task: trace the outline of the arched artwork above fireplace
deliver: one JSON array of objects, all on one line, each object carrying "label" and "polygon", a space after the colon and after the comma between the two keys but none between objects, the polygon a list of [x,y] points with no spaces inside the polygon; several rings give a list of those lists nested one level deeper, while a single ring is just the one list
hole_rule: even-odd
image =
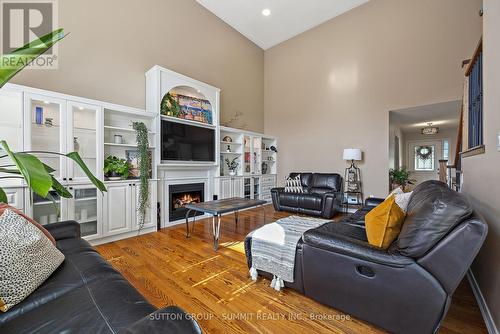
[{"label": "arched artwork above fireplace", "polygon": [[189,86],[176,86],[167,92],[163,97],[160,104],[160,111],[162,115],[208,124],[213,124],[213,111],[211,102],[208,99],[200,90]]}]

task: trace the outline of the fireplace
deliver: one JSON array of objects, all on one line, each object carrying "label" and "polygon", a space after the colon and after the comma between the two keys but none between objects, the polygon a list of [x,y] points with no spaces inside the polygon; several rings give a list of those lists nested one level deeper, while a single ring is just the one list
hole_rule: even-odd
[{"label": "fireplace", "polygon": [[[169,221],[174,221],[184,219],[187,212],[185,205],[191,203],[198,203],[204,201],[204,193],[205,183],[192,183],[194,184],[189,184],[169,185],[169,202],[168,206],[169,210]],[[191,215],[203,215],[203,213],[199,212],[193,213]]]}]

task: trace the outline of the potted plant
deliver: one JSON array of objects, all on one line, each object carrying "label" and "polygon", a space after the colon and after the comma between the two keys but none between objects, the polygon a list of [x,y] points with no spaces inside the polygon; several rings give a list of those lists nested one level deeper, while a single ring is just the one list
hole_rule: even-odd
[{"label": "potted plant", "polygon": [[236,171],[239,165],[238,161],[237,163],[238,157],[234,158],[235,159],[230,160],[227,158],[226,157],[225,162],[229,170],[229,174],[230,176],[234,176],[236,175]]},{"label": "potted plant", "polygon": [[393,189],[395,189],[399,187],[404,191],[406,189],[407,185],[411,185],[415,184],[416,180],[410,178],[411,174],[412,173],[405,168],[406,167],[400,167],[402,168],[394,169],[390,169],[389,171],[389,175],[392,188]]},{"label": "potted plant", "polygon": [[104,170],[103,168],[104,173],[108,178],[110,180],[114,180],[127,179],[129,175],[129,164],[125,159],[121,159],[115,156],[108,156],[104,162]]}]

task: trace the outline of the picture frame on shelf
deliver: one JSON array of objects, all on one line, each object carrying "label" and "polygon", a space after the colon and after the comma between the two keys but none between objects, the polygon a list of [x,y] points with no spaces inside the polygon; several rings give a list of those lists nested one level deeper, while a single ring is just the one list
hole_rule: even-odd
[{"label": "picture frame on shelf", "polygon": [[[134,179],[138,179],[140,176],[139,163],[138,159],[139,155],[139,151],[137,150],[126,150],[125,153],[127,162],[128,162],[130,167],[129,170],[129,178]],[[150,168],[148,177],[151,178],[152,176],[152,154],[150,150],[148,155],[150,162],[149,164]]]}]

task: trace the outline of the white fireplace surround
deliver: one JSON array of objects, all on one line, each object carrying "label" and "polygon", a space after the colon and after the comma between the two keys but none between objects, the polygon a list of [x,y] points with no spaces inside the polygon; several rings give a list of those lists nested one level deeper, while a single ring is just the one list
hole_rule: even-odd
[{"label": "white fireplace surround", "polygon": [[[169,222],[169,214],[168,202],[170,195],[169,190],[169,186],[173,185],[203,183],[204,185],[204,191],[205,201],[212,199],[214,194],[214,171],[212,168],[202,167],[189,167],[177,168],[173,166],[159,168],[159,175],[162,182],[162,189],[160,199],[162,216],[161,227],[163,228],[185,223],[185,219]],[[196,219],[208,217],[209,216],[200,216]]]}]

